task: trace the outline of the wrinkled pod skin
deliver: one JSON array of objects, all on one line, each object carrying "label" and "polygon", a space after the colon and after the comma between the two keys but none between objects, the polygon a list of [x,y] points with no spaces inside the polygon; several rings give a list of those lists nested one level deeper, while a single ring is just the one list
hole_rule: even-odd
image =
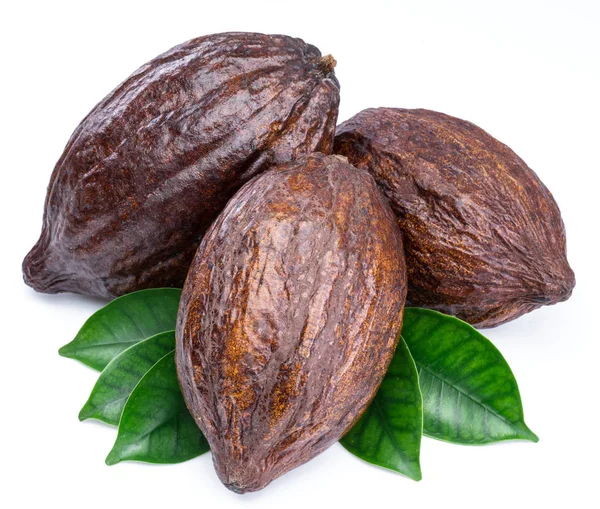
[{"label": "wrinkled pod skin", "polygon": [[178,317],[176,355],[179,380],[187,405],[209,442],[218,476],[229,489],[241,493],[261,489],[275,478],[313,458],[336,441],[355,423],[375,394],[395,350],[400,331],[406,291],[406,280],[401,236],[392,211],[370,175],[347,164],[345,158],[315,154],[265,173],[248,183],[235,195],[204,237],[185,283]]},{"label": "wrinkled pod skin", "polygon": [[458,317],[478,327],[492,327],[516,318],[543,305],[565,301],[571,294],[576,280],[566,258],[565,230],[557,204],[548,190],[531,169],[510,149],[473,124],[444,114],[426,110],[380,108],[364,110],[338,127],[334,151],[347,157],[352,164],[371,173],[391,203],[404,237],[409,290],[407,300],[409,305],[435,309]]},{"label": "wrinkled pod skin", "polygon": [[224,33],[195,39],[176,47],[141,67],[97,105],[76,129],[55,168],[48,188],[41,237],[23,262],[24,281],[39,292],[54,293],[67,291],[110,298],[144,288],[182,285],[203,233],[241,185],[274,163],[285,162],[312,151],[331,152],[339,102],[339,86],[332,70],[335,62],[331,56],[321,58],[318,48],[288,36],[247,33]]}]

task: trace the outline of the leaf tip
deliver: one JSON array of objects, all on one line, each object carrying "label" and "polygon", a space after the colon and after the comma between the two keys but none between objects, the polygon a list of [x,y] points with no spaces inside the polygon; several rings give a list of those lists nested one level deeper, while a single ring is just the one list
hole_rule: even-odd
[{"label": "leaf tip", "polygon": [[109,466],[112,466],[120,462],[121,458],[117,452],[113,449],[108,455],[105,460],[105,464]]},{"label": "leaf tip", "polygon": [[540,442],[539,441],[539,437],[523,422],[521,426],[519,426],[519,438],[530,441],[534,443]]},{"label": "leaf tip", "polygon": [[69,343],[59,348],[58,353],[58,354],[63,357],[70,358],[72,357],[71,347],[70,349],[71,343]]},{"label": "leaf tip", "polygon": [[83,421],[92,417],[92,412],[87,403],[86,404],[79,412],[78,417],[79,421]]},{"label": "leaf tip", "polygon": [[534,443],[538,443],[539,441],[539,437],[532,431],[528,429],[528,437],[527,435],[526,439]]},{"label": "leaf tip", "polygon": [[404,469],[398,471],[413,480],[418,482],[422,480],[422,473],[420,465],[418,463],[413,465],[405,465]]},{"label": "leaf tip", "polygon": [[420,470],[419,471],[412,474],[408,476],[411,479],[417,482],[421,481],[422,479],[422,474]]}]

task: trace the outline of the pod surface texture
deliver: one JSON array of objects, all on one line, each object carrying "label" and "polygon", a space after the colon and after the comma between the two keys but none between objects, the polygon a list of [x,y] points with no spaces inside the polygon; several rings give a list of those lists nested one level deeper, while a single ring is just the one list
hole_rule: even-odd
[{"label": "pod surface texture", "polygon": [[204,236],[185,283],[178,317],[176,355],[179,380],[187,405],[210,445],[216,470],[224,485],[239,493],[261,489],[277,477],[314,457],[339,439],[360,416],[374,396],[392,358],[399,337],[406,292],[406,281],[401,235],[389,205],[368,173],[355,169],[342,157],[314,154],[265,173],[249,182],[237,193]]},{"label": "pod surface texture", "polygon": [[288,36],[247,33],[224,33],[197,38],[173,48],[138,69],[90,112],[73,134],[53,172],[47,193],[41,237],[23,262],[24,281],[38,291],[52,293],[68,291],[110,298],[145,288],[182,285],[202,235],[233,194],[245,182],[268,167],[314,151],[331,152],[339,101],[339,85],[333,73],[334,59],[322,56],[316,47]]},{"label": "pod surface texture", "polygon": [[339,126],[337,131],[334,152],[346,156],[351,164],[371,173],[391,203],[404,237],[409,290],[406,305],[430,308],[456,316],[478,327],[494,327],[542,306],[566,300],[571,294],[576,280],[566,258],[565,229],[557,204],[548,190],[532,170],[509,148],[472,123],[434,111],[380,108],[364,110]]}]

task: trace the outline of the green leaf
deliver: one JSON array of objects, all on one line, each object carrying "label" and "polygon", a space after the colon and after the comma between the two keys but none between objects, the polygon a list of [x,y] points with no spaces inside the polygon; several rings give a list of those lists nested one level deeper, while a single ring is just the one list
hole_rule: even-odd
[{"label": "green leaf", "polygon": [[366,461],[401,473],[415,480],[420,480],[422,476],[419,461],[422,430],[422,403],[416,366],[406,345],[401,338],[387,373],[371,405],[356,424],[340,441],[343,446],[353,454]]},{"label": "green leaf", "polygon": [[470,325],[456,318],[430,310],[415,308],[406,308],[402,334],[418,368],[420,385],[423,398],[424,422],[424,435],[458,444],[482,444],[511,439],[522,439],[538,442],[538,437],[525,425],[521,400],[516,380],[507,363],[495,346]]},{"label": "green leaf", "polygon": [[110,361],[125,349],[138,342],[160,333],[175,329],[178,307],[181,294],[181,289],[164,288],[158,289],[143,290],[125,295],[114,300],[92,315],[83,326],[73,341],[59,349],[60,356],[76,359],[93,368],[100,371],[105,368]]},{"label": "green leaf", "polygon": [[118,425],[124,407],[128,398],[141,378],[164,356],[175,349],[175,331],[170,331],[161,333],[135,344],[123,351],[112,360],[101,373],[87,402],[80,412],[79,419],[84,420],[90,418],[94,418],[112,425]]},{"label": "green leaf", "polygon": [[113,465],[125,460],[133,460],[154,463],[178,463],[195,457],[209,450],[208,444],[186,407],[177,379],[174,355],[174,350],[160,359],[141,379],[131,394],[125,405],[119,425],[118,437],[106,460],[107,465]]}]

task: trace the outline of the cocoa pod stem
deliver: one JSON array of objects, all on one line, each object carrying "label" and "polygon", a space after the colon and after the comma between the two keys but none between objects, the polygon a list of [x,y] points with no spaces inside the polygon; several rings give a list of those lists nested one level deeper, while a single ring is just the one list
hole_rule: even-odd
[{"label": "cocoa pod stem", "polygon": [[330,54],[327,55],[321,58],[319,65],[319,67],[324,73],[326,75],[332,72],[336,66],[337,62],[334,57]]}]

